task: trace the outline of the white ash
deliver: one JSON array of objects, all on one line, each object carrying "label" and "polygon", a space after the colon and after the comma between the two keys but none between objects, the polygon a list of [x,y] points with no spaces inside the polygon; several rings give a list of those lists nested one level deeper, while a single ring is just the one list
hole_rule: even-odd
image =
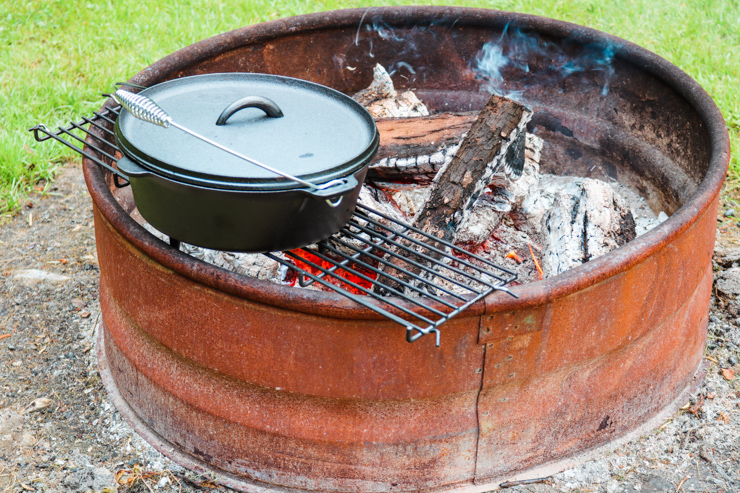
[{"label": "white ash", "polygon": [[393,98],[379,100],[370,104],[367,108],[371,115],[376,118],[392,118],[410,116],[428,116],[429,112],[425,105],[418,99],[414,93],[409,90]]},{"label": "white ash", "polygon": [[[391,217],[396,220],[405,221],[407,217],[407,213],[401,209],[396,201],[392,199],[391,195],[385,191],[368,185],[363,185],[360,191],[358,202],[365,206]],[[386,225],[390,223],[382,218],[378,220]]]},{"label": "white ash", "polygon": [[[219,251],[200,247],[185,243],[181,243],[180,248],[182,252],[212,265],[243,275],[258,279],[281,283],[285,276],[285,268],[278,262],[262,254],[239,253],[235,252]],[[143,227],[152,234],[163,241],[168,242],[169,237],[144,221],[140,221]]]},{"label": "white ash", "polygon": [[[646,201],[639,194],[629,187],[610,179],[607,185],[611,186],[615,193],[622,197],[627,203],[635,220],[636,230],[636,234],[638,237],[667,220],[669,216],[663,210],[657,214],[648,206]],[[580,184],[586,178],[567,176],[563,176],[548,174],[542,174],[539,179],[540,183],[540,198],[542,207],[546,210],[551,207],[556,193],[572,183]]]},{"label": "white ash", "polygon": [[[667,219],[665,213],[656,216],[639,195],[624,185],[579,177],[539,174],[539,164],[527,158],[522,179],[508,183],[500,173],[496,175],[490,194],[480,198],[474,207],[469,219],[457,231],[456,239],[457,243],[481,245],[488,234],[494,239],[497,252],[512,256],[493,260],[503,266],[515,269],[519,275],[518,282],[525,283],[540,279],[533,257],[539,262],[545,279],[602,255],[621,245],[613,236],[620,229],[618,219],[629,210],[635,211],[635,235],[643,234]],[[574,212],[574,207],[586,193],[580,213],[580,228],[573,223],[573,216],[553,218],[564,211]],[[560,224],[552,232],[548,228],[548,222]],[[588,220],[584,220],[585,214],[583,207],[589,209]],[[521,241],[520,234],[526,235],[527,241]],[[581,241],[584,237],[588,240],[585,244]]]},{"label": "white ash", "polygon": [[543,219],[543,269],[546,276],[553,276],[598,257],[634,239],[634,221],[625,200],[603,181],[588,178],[578,182],[572,182],[556,192],[554,199]]},{"label": "white ash", "polygon": [[525,137],[525,157],[537,163],[539,163],[541,159],[541,153],[544,146],[544,140],[541,138],[529,133],[527,133]]},{"label": "white ash", "polygon": [[434,154],[415,156],[400,158],[383,158],[370,165],[371,168],[394,168],[398,170],[402,173],[405,171],[409,174],[414,173],[430,175],[438,172],[450,163],[457,152],[466,134],[464,134],[456,144],[440,146]]},{"label": "white ash", "polygon": [[525,144],[525,161],[523,171],[520,178],[510,183],[510,189],[513,196],[513,202],[518,210],[525,216],[529,224],[536,225],[540,225],[546,209],[538,199],[541,186],[540,182],[541,176],[539,164],[544,141],[540,138],[531,134],[527,134]]},{"label": "white ash", "polygon": [[455,244],[481,244],[488,240],[506,215],[511,212],[512,208],[511,201],[504,195],[507,191],[501,191],[501,193],[484,193],[477,200],[472,209],[457,228],[454,240]]},{"label": "white ash", "polygon": [[414,187],[412,188],[403,189],[403,188],[390,192],[391,197],[402,211],[404,211],[406,218],[413,218],[421,208],[426,201],[429,194],[429,187]]},{"label": "white ash", "polygon": [[391,77],[383,66],[376,64],[373,73],[373,80],[368,88],[362,90],[352,97],[363,105],[374,118],[389,118],[423,116],[428,116],[429,112],[427,108],[411,90],[398,94],[394,87]]},{"label": "white ash", "polygon": [[238,253],[234,252],[217,251],[186,244],[181,244],[181,251],[206,262],[230,271],[262,280],[274,281],[282,279],[284,275],[284,271],[281,264],[261,254]]}]

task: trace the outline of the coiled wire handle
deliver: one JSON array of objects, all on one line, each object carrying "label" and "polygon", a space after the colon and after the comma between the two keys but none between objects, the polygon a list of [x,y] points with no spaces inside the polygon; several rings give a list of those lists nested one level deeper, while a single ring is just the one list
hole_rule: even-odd
[{"label": "coiled wire handle", "polygon": [[113,95],[114,99],[133,115],[137,118],[157,125],[166,128],[170,127],[172,123],[172,118],[162,109],[150,99],[144,96],[119,89]]}]

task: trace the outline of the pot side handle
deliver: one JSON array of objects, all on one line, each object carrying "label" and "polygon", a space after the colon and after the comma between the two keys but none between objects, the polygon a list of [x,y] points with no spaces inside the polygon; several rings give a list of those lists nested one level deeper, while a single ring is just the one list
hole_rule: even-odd
[{"label": "pot side handle", "polygon": [[132,177],[136,178],[148,176],[152,176],[152,173],[146,170],[138,164],[133,161],[127,157],[125,156],[118,159],[117,164],[118,170],[124,173],[128,177]]},{"label": "pot side handle", "polygon": [[235,113],[246,108],[257,108],[263,110],[269,117],[278,118],[284,116],[282,111],[275,102],[267,98],[259,96],[248,96],[236,101],[230,105],[222,112],[215,124],[220,126],[226,124],[228,119]]},{"label": "pot side handle", "polygon": [[332,180],[320,185],[316,185],[316,189],[303,189],[298,191],[307,194],[316,199],[324,199],[332,207],[337,207],[341,204],[343,199],[346,194],[352,191],[360,185],[356,178],[352,174],[341,178]]}]

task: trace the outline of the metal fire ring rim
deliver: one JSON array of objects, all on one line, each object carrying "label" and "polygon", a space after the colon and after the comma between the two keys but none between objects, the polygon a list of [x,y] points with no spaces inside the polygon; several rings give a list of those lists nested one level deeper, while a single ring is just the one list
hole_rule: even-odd
[{"label": "metal fire ring rim", "polygon": [[[456,16],[458,25],[488,25],[505,24],[503,16],[516,19],[520,26],[562,37],[573,33],[601,42],[610,41],[618,48],[615,54],[662,81],[682,95],[702,119],[711,142],[711,160],[705,176],[692,197],[664,223],[622,247],[552,278],[512,287],[519,300],[496,293],[470,307],[461,317],[479,315],[486,311],[503,311],[538,305],[570,294],[600,282],[645,260],[695,224],[719,193],[730,162],[730,145],[728,132],[722,114],[706,91],[684,71],[656,54],[631,42],[588,27],[533,15],[462,7],[377,7],[321,12],[266,22],[220,34],[186,47],[159,60],[132,77],[129,82],[143,84],[164,80],[179,69],[196,61],[222,54],[245,44],[243,40],[247,37],[253,44],[272,37],[320,29],[356,26],[363,17],[372,13],[381,14],[388,20],[427,21],[434,17]],[[84,174],[94,202],[109,225],[145,254],[165,267],[197,282],[240,297],[302,312],[345,318],[380,319],[379,315],[335,294],[290,287],[246,277],[205,263],[174,250],[168,245],[152,236],[121,208],[105,183],[102,170],[85,158],[83,162]]]}]

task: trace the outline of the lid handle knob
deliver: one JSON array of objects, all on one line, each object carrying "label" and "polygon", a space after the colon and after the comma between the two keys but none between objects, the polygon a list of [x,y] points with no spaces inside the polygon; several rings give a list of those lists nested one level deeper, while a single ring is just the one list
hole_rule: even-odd
[{"label": "lid handle knob", "polygon": [[282,111],[275,102],[265,97],[257,96],[248,96],[236,101],[230,105],[222,112],[215,125],[225,125],[230,117],[235,113],[246,108],[257,108],[263,110],[269,117],[278,118],[284,116]]}]

